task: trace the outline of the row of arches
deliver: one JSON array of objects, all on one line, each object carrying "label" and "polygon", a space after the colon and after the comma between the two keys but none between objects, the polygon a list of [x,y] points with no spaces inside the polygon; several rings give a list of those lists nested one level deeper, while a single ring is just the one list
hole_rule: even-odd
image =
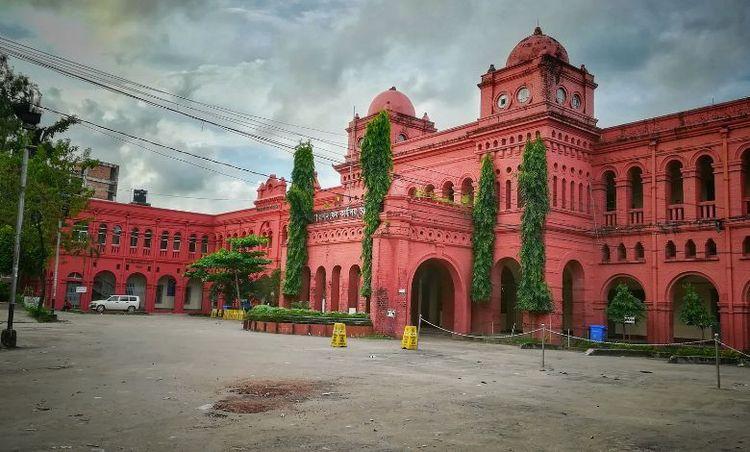
[{"label": "row of arches", "polygon": [[[302,271],[301,278],[301,287],[298,299],[302,301],[309,301],[310,309],[329,312],[345,312],[352,309],[357,310],[359,306],[361,281],[361,268],[356,264],[342,270],[340,265],[334,266],[331,270],[329,280],[326,268],[321,265],[316,269],[313,280],[310,267],[305,266]],[[343,286],[342,278],[346,278],[346,290],[342,292]],[[365,311],[369,313],[369,306],[365,305]]]},{"label": "row of arches", "polygon": [[[711,259],[717,257],[719,253],[716,242],[710,238],[704,242],[702,254],[698,254],[696,244],[694,240],[688,239],[684,245],[681,258],[688,259],[699,259],[697,258]],[[664,255],[666,260],[673,260],[678,259],[678,252],[677,247],[673,241],[669,240],[665,245]],[[628,261],[628,248],[621,242],[616,248],[616,262],[624,262]],[[633,258],[637,261],[645,261],[645,248],[641,242],[637,242],[633,248]],[[601,250],[601,261],[607,263],[613,261],[609,245],[603,244]],[[750,254],[750,238],[746,238],[743,246]]]},{"label": "row of arches", "polygon": [[[411,285],[410,320],[415,325],[420,314],[429,322],[444,328],[454,329],[456,309],[460,309],[455,303],[458,277],[455,268],[448,260],[438,258],[424,260],[415,270]],[[490,303],[485,306],[472,305],[472,331],[485,333],[507,331],[523,331],[522,313],[516,309],[518,284],[520,276],[520,265],[513,258],[505,258],[496,263],[492,271],[492,292]],[[564,265],[560,282],[549,281],[550,285],[561,287],[561,299],[556,302],[562,318],[561,329],[583,334],[591,319],[587,317],[587,306],[597,294],[586,287],[584,269],[580,262],[572,259]],[[673,337],[678,340],[700,339],[702,335],[701,328],[684,324],[680,318],[687,283],[694,288],[707,308],[714,316],[717,322],[713,332],[719,330],[719,296],[715,285],[704,275],[697,273],[679,275],[669,284],[666,299],[671,303]],[[618,285],[622,283],[629,287],[633,295],[640,300],[648,303],[648,298],[643,286],[635,277],[628,275],[616,275],[608,280],[600,292],[606,304],[612,302]],[[627,332],[632,335],[646,338],[649,318],[645,318]],[[621,325],[609,324],[610,334],[622,334]]]},{"label": "row of arches", "polygon": [[[154,309],[174,309],[177,292],[177,279],[170,275],[163,275],[156,280],[154,304]],[[91,299],[95,300],[104,299],[117,293],[117,280],[115,274],[110,271],[105,270],[98,273],[93,277]],[[140,304],[139,309],[145,309],[149,294],[147,293],[148,279],[144,274],[136,272],[131,274],[126,278],[124,295],[135,295],[140,297]],[[195,279],[187,279],[185,285],[183,308],[190,310],[198,310],[202,308],[203,294],[203,283]],[[66,292],[65,299],[75,307],[80,307],[80,294],[76,292],[76,287],[82,283],[82,276],[75,272],[68,275],[66,282]]]},{"label": "row of arches", "polygon": [[[108,243],[114,247],[118,247],[127,242],[131,248],[137,248],[141,246],[145,249],[151,249],[153,245],[154,239],[158,240],[159,249],[166,252],[170,247],[170,232],[164,229],[157,238],[152,229],[148,228],[142,230],[138,227],[133,227],[127,234],[120,225],[114,225],[110,232],[109,227],[106,223],[100,223],[97,229],[96,242],[101,248],[105,247]],[[197,234],[190,234],[187,241],[188,245],[188,251],[192,253],[200,252],[204,254],[208,252],[209,242],[209,237],[206,233],[199,237]],[[79,240],[88,236],[88,224],[84,222],[79,222],[74,225],[74,233]],[[171,237],[172,251],[180,251],[182,246],[182,233],[176,232]]]}]

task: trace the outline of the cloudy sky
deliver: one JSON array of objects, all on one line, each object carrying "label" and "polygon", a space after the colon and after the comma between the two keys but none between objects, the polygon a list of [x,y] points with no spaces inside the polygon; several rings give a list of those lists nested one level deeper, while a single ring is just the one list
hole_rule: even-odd
[{"label": "cloudy sky", "polygon": [[[283,125],[285,129],[314,134],[331,141],[318,147],[326,155],[345,153],[335,142],[346,142],[344,131],[354,109],[365,112],[373,96],[393,85],[410,96],[420,116],[425,110],[440,129],[475,120],[478,115],[478,79],[491,63],[502,68],[510,50],[540,22],[544,32],[558,39],[566,47],[573,65],[585,64],[598,83],[596,111],[601,127],[747,96],[750,89],[750,1],[519,1],[287,1],[76,1],[5,1],[0,2],[0,36],[134,80],[197,100],[288,123],[333,132],[337,135]],[[43,104],[119,130],[258,171],[288,177],[292,157],[285,152],[63,76],[12,58],[10,64],[36,81],[43,92]],[[129,202],[132,188],[141,187],[150,190],[152,205],[206,212],[219,212],[251,206],[260,177],[207,164],[224,175],[173,160],[79,126],[68,135],[78,146],[91,148],[94,157],[121,165],[119,201]],[[324,187],[339,181],[328,160],[316,163]],[[299,136],[276,130],[276,136],[293,143]]]}]

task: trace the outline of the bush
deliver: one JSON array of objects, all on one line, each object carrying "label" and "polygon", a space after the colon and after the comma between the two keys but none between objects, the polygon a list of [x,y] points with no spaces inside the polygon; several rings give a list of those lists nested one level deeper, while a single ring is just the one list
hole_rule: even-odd
[{"label": "bush", "polygon": [[55,321],[55,317],[53,317],[51,312],[44,307],[39,306],[34,304],[29,304],[24,306],[28,313],[39,322],[48,322]]},{"label": "bush", "polygon": [[266,321],[288,323],[332,323],[336,321],[355,321],[361,323],[369,323],[369,316],[365,313],[359,313],[351,314],[339,312],[325,312],[317,311],[301,308],[292,308],[290,309],[275,307],[267,305],[259,305],[246,312],[245,320]]}]

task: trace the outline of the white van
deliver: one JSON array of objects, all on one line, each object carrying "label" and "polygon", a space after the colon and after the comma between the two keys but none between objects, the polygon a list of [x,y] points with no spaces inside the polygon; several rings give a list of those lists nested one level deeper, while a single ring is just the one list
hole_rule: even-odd
[{"label": "white van", "polygon": [[130,313],[136,312],[140,305],[140,297],[133,295],[113,295],[103,300],[95,300],[90,303],[90,309],[95,310],[101,313],[107,310],[125,310]]}]

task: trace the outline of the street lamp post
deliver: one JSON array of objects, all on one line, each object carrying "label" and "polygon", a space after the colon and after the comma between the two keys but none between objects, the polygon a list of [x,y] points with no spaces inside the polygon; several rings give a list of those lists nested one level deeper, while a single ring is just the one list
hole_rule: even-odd
[{"label": "street lamp post", "polygon": [[[17,334],[13,327],[13,322],[19,271],[20,244],[23,222],[28,163],[29,160],[30,148],[35,145],[37,141],[35,137],[33,145],[24,146],[21,171],[21,183],[19,195],[14,247],[12,276],[8,314],[7,328],[0,333],[0,342],[7,347],[15,347],[17,342]],[[35,131],[41,119],[41,112],[36,105],[36,103],[26,102],[13,105],[14,112],[23,123],[26,130]],[[31,135],[36,137],[36,132]]]}]

